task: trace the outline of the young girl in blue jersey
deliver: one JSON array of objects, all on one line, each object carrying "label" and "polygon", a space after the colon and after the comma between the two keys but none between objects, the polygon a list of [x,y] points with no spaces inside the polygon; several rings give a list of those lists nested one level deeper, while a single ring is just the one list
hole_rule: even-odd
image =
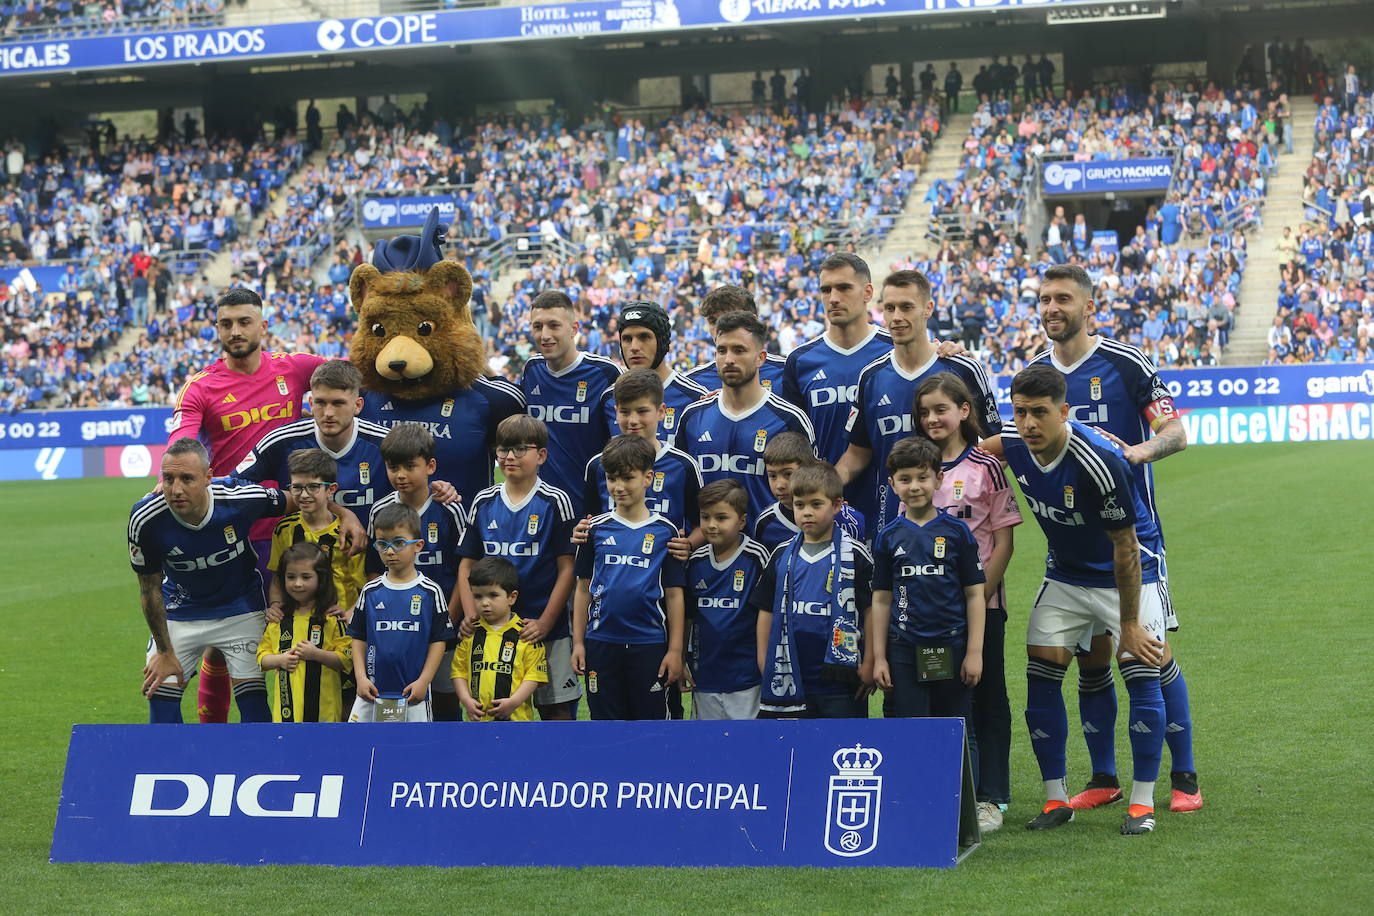
[{"label": "young girl in blue jersey", "polygon": [[341,619],[326,612],[338,602],[330,554],[307,540],[285,549],[275,575],[284,595],[281,622],[268,624],[259,645],[256,659],[263,671],[277,670],[277,689],[271,692],[272,721],[282,723],[311,722],[338,722],[342,720],[341,673],[352,665],[352,646]]}]

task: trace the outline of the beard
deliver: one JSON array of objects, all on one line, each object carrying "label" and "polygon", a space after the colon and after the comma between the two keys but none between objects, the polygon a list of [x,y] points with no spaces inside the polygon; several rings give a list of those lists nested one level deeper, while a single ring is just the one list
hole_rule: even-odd
[{"label": "beard", "polygon": [[235,358],[243,358],[250,356],[261,348],[261,341],[245,341],[238,344],[222,343],[221,347],[224,352]]},{"label": "beard", "polygon": [[739,389],[748,386],[757,378],[758,372],[757,368],[741,370],[741,374],[728,379],[722,372],[721,377],[722,384],[733,389]]},{"label": "beard", "polygon": [[1067,316],[1063,318],[1063,328],[1056,332],[1051,332],[1047,326],[1045,329],[1046,336],[1050,339],[1056,342],[1061,342],[1073,338],[1081,331],[1084,326],[1084,322],[1079,319],[1071,318]]}]

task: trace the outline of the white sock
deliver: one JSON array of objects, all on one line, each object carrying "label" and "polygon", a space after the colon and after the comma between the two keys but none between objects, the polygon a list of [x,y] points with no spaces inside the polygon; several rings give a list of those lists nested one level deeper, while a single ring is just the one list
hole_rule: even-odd
[{"label": "white sock", "polygon": [[1133,781],[1129,805],[1142,805],[1154,809],[1153,795],[1156,782]]},{"label": "white sock", "polygon": [[1045,790],[1047,801],[1051,801],[1068,802],[1068,798],[1065,781],[1062,777],[1058,779],[1044,780],[1043,785]]}]

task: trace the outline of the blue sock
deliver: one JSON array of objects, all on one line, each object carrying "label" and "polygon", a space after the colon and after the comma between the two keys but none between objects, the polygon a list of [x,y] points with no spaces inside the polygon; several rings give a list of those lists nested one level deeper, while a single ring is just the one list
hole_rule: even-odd
[{"label": "blue sock", "polygon": [[1111,668],[1106,667],[1099,669],[1079,669],[1079,707],[1084,736],[1090,756],[1093,774],[1116,774],[1115,745],[1115,732],[1117,712],[1117,698]]},{"label": "blue sock", "polygon": [[1025,716],[1035,755],[1039,764],[1043,780],[1063,779],[1066,774],[1066,750],[1068,729],[1067,714],[1062,692],[1062,683],[1068,667],[1033,657],[1027,663],[1027,705]]},{"label": "blue sock", "polygon": [[255,680],[235,684],[233,688],[234,698],[240,714],[240,721],[244,723],[272,721],[264,680]]},{"label": "blue sock", "polygon": [[1165,738],[1171,753],[1171,772],[1196,772],[1193,754],[1193,734],[1187,685],[1175,659],[1171,659],[1160,671],[1160,685],[1165,707],[1167,721]]},{"label": "blue sock", "polygon": [[1132,749],[1134,781],[1150,783],[1156,782],[1161,762],[1166,718],[1163,699],[1159,685],[1159,670],[1136,661],[1126,661],[1121,664],[1121,670],[1129,695],[1129,737]]},{"label": "blue sock", "polygon": [[167,685],[163,685],[157,688],[149,701],[149,724],[182,724],[184,720],[181,712],[182,689]]}]

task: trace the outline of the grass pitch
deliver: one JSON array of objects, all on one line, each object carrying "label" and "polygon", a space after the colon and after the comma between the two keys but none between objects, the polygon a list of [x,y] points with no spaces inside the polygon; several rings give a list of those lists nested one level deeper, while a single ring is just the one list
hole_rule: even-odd
[{"label": "grass pitch", "polygon": [[[71,724],[146,721],[146,705],[138,694],[145,631],[122,537],[128,508],[144,491],[140,481],[104,480],[0,484],[4,564],[0,640],[0,821],[6,829],[0,864],[5,912],[224,912],[268,907],[277,912],[451,910],[464,901],[506,910],[627,912],[820,911],[1034,912],[1095,911],[1367,912],[1374,895],[1374,827],[1366,816],[1374,719],[1368,672],[1374,669],[1374,629],[1363,594],[1371,568],[1370,484],[1374,445],[1363,442],[1193,448],[1158,467],[1173,591],[1184,625],[1172,640],[1190,686],[1205,810],[1188,816],[1167,813],[1167,780],[1159,786],[1159,829],[1147,838],[1120,838],[1121,805],[1081,814],[1073,824],[1046,835],[1020,829],[1041,804],[1038,774],[1022,727],[1013,726],[1013,801],[1005,826],[957,869],[946,871],[855,869],[407,869],[195,866],[51,865],[47,860]],[[1012,609],[1007,652],[1014,721],[1025,707],[1019,645],[1029,602],[1042,573],[1043,540],[1030,520],[1020,527],[1008,583]],[[1088,776],[1086,751],[1073,726],[1069,745],[1071,790]],[[1128,772],[1129,746],[1121,733],[1117,756]],[[1071,675],[1068,688],[1071,724],[1076,721]]]}]

